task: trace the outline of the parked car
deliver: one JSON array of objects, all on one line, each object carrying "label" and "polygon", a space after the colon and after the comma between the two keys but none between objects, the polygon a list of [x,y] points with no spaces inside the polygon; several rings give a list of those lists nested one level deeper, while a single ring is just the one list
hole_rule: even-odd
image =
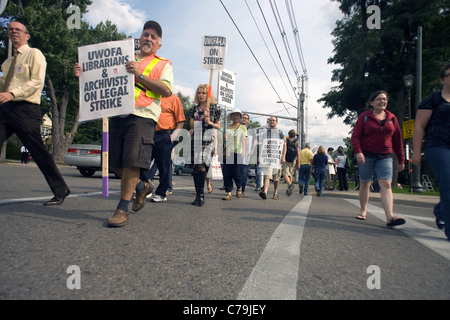
[{"label": "parked car", "polygon": [[256,179],[256,167],[254,166],[250,166],[248,173],[248,178],[251,179]]},{"label": "parked car", "polygon": [[175,157],[173,161],[174,167],[174,173],[178,175],[180,175],[184,173],[187,174],[192,174],[193,170],[193,168],[187,167],[185,165],[185,159],[180,157]]},{"label": "parked car", "polygon": [[64,158],[64,163],[71,166],[76,166],[80,173],[84,176],[92,176],[97,171],[102,171],[102,156],[101,143],[98,144],[76,144],[70,145]]}]

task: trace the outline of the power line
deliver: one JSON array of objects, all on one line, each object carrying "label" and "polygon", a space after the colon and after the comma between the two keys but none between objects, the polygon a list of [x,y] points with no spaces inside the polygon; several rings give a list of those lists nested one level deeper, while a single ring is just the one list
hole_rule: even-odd
[{"label": "power line", "polygon": [[286,5],[289,17],[293,31],[294,35],[295,42],[297,47],[297,54],[298,52],[300,62],[303,70],[303,74],[307,77],[307,73],[306,66],[304,58],[300,40],[297,23],[296,21],[294,12],[292,2],[291,0],[286,0]]},{"label": "power line", "polygon": [[[253,14],[247,2],[247,0],[245,0],[248,9],[263,41],[268,52],[277,71],[282,81],[284,86],[290,97],[292,100],[292,96],[291,96],[286,84],[278,68],[274,58],[270,51],[266,42],[259,27]],[[267,26],[269,32],[273,40],[272,33],[271,35],[270,29],[267,24],[267,22],[258,1],[258,5],[260,9]],[[295,95],[295,90],[290,81],[288,76],[288,78]],[[275,42],[273,41],[274,44],[277,51],[278,53],[278,49]],[[279,55],[281,62],[284,68],[283,60],[282,62],[281,58],[280,55]],[[285,67],[284,70],[286,71]]]},{"label": "power line", "polygon": [[294,72],[296,76],[297,82],[300,78],[299,73],[295,64],[293,58],[292,52],[290,48],[289,42],[286,36],[286,32],[283,25],[282,21],[276,2],[270,0],[270,3],[275,20],[279,29],[280,34],[282,38],[283,42],[289,61]]},{"label": "power line", "polygon": [[[231,20],[242,38],[253,56],[259,66],[263,72],[265,76],[269,82],[272,88],[276,94],[279,99],[282,100],[276,89],[259,61],[248,43],[237,25],[226,7],[222,1],[223,0],[219,0]],[[289,112],[284,104],[283,105],[290,116],[291,116]]]}]

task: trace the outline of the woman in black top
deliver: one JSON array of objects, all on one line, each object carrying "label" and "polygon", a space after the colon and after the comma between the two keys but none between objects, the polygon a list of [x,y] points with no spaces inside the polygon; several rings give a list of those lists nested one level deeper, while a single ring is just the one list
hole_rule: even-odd
[{"label": "woman in black top", "polygon": [[[448,64],[440,71],[440,81],[443,86],[443,89],[428,96],[419,105],[415,120],[415,126],[413,134],[413,150],[412,163],[420,166],[422,145],[423,143],[424,152],[428,162],[432,168],[439,182],[440,197],[440,201],[435,207],[434,213],[436,217],[436,223],[439,229],[445,229],[446,236],[450,241],[450,134],[450,64]],[[425,141],[422,140],[425,135]]]},{"label": "woman in black top", "polygon": [[211,95],[208,109],[208,95],[209,87],[206,83],[198,86],[194,102],[198,104],[192,107],[189,114],[191,141],[191,164],[194,166],[193,175],[196,192],[196,198],[191,204],[201,206],[204,204],[204,186],[212,155],[216,153],[217,145],[217,138],[213,129],[220,129],[220,122],[221,112],[216,103],[215,97],[211,91]]}]

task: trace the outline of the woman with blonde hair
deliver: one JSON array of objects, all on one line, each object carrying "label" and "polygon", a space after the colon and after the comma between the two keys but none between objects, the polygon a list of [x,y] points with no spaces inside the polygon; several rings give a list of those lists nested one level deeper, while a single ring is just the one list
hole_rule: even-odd
[{"label": "woman with blonde hair", "polygon": [[326,174],[326,170],[328,162],[328,157],[326,154],[324,146],[320,146],[317,152],[314,156],[313,161],[314,176],[315,184],[315,190],[318,197],[322,197],[323,187],[323,182]]},{"label": "woman with blonde hair", "polygon": [[201,206],[204,204],[204,186],[212,155],[216,153],[217,147],[217,139],[214,131],[209,129],[220,129],[220,121],[221,113],[220,109],[216,104],[216,100],[211,90],[210,96],[208,98],[209,89],[209,85],[205,84],[200,84],[197,89],[194,100],[195,105],[191,108],[189,115],[191,140],[191,165],[193,165],[193,176],[196,193],[196,198],[191,204]]}]

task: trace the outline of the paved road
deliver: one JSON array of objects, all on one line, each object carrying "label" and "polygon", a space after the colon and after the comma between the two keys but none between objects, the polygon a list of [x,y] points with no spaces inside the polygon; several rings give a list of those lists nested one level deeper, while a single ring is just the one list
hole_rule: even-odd
[{"label": "paved road", "polygon": [[174,176],[175,189],[168,202],[159,204],[149,202],[140,212],[131,214],[130,221],[126,227],[114,229],[106,228],[106,221],[112,214],[118,201],[119,181],[111,175],[109,198],[101,197],[101,173],[89,178],[82,177],[75,168],[60,166],[61,170],[73,192],[62,206],[49,208],[41,205],[52,196],[38,169],[32,164],[14,164],[0,164],[0,255],[0,299],[141,299],[164,300],[205,300],[336,299],[450,299],[450,243],[434,225],[432,210],[436,198],[416,195],[396,196],[395,213],[406,218],[408,224],[394,228],[386,227],[378,196],[374,193],[367,221],[357,221],[358,204],[356,192],[328,192],[322,197],[298,195],[297,188],[291,197],[284,196],[285,185],[281,185],[280,200],[261,200],[253,189],[249,186],[244,198],[223,202],[220,182],[214,182],[214,193],[206,195],[206,205],[200,209],[189,204],[193,199],[193,182],[191,176]]}]

